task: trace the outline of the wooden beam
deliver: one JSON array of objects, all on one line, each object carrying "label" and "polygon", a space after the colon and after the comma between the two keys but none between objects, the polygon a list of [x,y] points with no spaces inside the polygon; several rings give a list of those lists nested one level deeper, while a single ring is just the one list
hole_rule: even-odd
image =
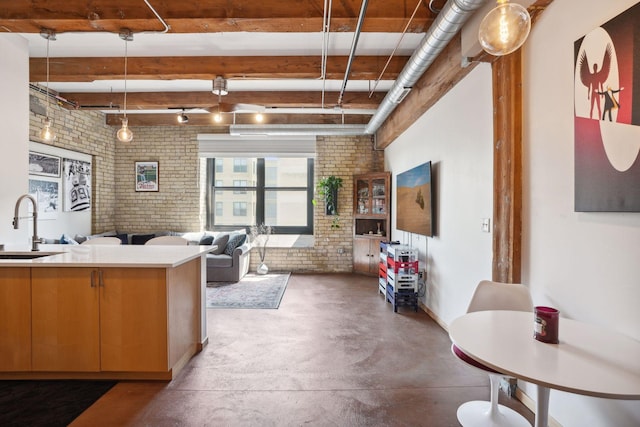
[{"label": "wooden beam", "polygon": [[469,73],[478,64],[472,63],[464,69],[461,65],[461,38],[457,35],[447,46],[417,82],[404,100],[392,113],[378,130],[376,134],[376,143],[379,150],[388,146],[411,125],[443,97],[446,93]]},{"label": "wooden beam", "polygon": [[[223,114],[223,119],[221,123],[215,123],[213,119],[213,114],[191,114],[187,113],[189,120],[187,124],[178,124],[176,114],[131,114],[127,115],[129,126],[133,127],[140,126],[213,126],[226,128],[234,122],[234,118],[233,114]],[[340,115],[300,114],[264,114],[264,119],[263,124],[362,124],[367,124],[371,116],[367,115],[345,115],[344,118]],[[235,114],[235,124],[256,124],[254,115],[246,113]],[[106,124],[113,126],[121,126],[121,122],[122,114],[106,114]]]},{"label": "wooden beam", "polygon": [[494,212],[492,280],[509,283],[519,283],[521,279],[522,177],[522,65],[521,50],[498,59],[492,63],[494,115]]},{"label": "wooden beam", "polygon": [[[254,32],[320,32],[323,27],[323,2],[317,1],[237,0],[230,2],[188,2],[176,0],[166,0],[152,3],[157,12],[169,24],[171,33],[196,33],[245,31]],[[125,0],[68,0],[57,2],[47,2],[40,0],[13,0],[2,5],[0,12],[0,29],[12,32],[39,32],[42,27],[52,28],[59,33],[97,31],[118,33],[125,26],[135,32],[150,31],[162,31],[164,27],[145,3]],[[363,26],[364,32],[401,32],[412,14],[414,5],[404,0],[387,0],[383,2],[370,2]],[[342,0],[331,5],[331,32],[353,32],[356,26],[362,0]],[[418,33],[425,32],[435,16],[424,6],[419,9],[407,31]]]},{"label": "wooden beam", "polygon": [[[267,91],[261,92],[239,91],[230,93],[222,98],[222,105],[228,106],[225,111],[230,111],[235,104],[257,104],[265,107],[294,108],[322,108],[322,92],[283,91],[279,92]],[[218,96],[209,91],[205,92],[128,92],[127,97],[127,109],[210,108],[218,105]],[[124,99],[123,93],[91,93],[60,93],[59,96],[80,108],[103,109],[121,109]],[[345,92],[342,107],[346,109],[376,109],[384,96],[384,93],[376,92],[370,98],[367,92]],[[339,92],[325,92],[325,107],[333,107],[337,103]]]},{"label": "wooden beam", "polygon": [[[227,56],[143,57],[128,57],[127,76],[131,80],[140,79],[214,79],[217,75],[230,79],[250,79],[283,78],[318,79],[321,75],[321,57],[317,56]],[[56,57],[50,59],[50,82],[90,82],[96,80],[124,79],[124,57],[118,57]],[[354,80],[376,80],[383,69],[388,58],[380,56],[357,56],[353,61],[349,79]],[[343,80],[348,56],[330,56],[327,61],[327,79]],[[46,82],[46,58],[29,58],[30,82]],[[392,58],[383,76],[387,80],[395,80],[409,58],[405,56],[397,56]]]}]

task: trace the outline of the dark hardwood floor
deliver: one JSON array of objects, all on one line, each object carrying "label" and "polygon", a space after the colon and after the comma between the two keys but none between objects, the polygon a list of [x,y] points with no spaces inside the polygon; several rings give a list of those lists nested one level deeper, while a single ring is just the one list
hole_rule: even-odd
[{"label": "dark hardwood floor", "polygon": [[[73,422],[72,426],[269,426],[458,426],[456,411],[458,406],[467,400],[489,400],[488,376],[458,361],[450,352],[450,343],[447,333],[423,312],[401,306],[397,314],[378,292],[376,278],[346,274],[306,275],[292,274],[279,309],[275,310],[228,309],[209,309],[207,314],[209,343],[201,353],[195,356],[173,382],[120,382]],[[533,414],[520,402],[501,393],[500,402],[522,413],[533,423]]]}]

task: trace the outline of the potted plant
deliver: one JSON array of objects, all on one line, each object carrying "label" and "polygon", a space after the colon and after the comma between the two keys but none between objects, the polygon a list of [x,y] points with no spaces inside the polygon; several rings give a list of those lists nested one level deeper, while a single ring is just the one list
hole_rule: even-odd
[{"label": "potted plant", "polygon": [[343,179],[332,175],[328,177],[324,177],[318,182],[316,186],[318,194],[324,197],[325,203],[325,215],[337,215],[338,188],[342,188]]}]

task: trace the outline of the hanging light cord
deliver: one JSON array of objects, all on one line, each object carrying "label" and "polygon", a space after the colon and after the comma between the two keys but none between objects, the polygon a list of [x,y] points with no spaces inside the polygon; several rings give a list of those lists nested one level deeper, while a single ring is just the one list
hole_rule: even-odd
[{"label": "hanging light cord", "polygon": [[128,52],[128,36],[126,36],[125,39],[125,61],[124,82],[124,117],[126,120],[127,114],[127,74]]},{"label": "hanging light cord", "polygon": [[387,68],[395,54],[408,30],[409,26],[413,20],[421,4],[422,0],[418,0],[415,8],[413,12],[401,34],[401,36],[389,57],[380,74],[376,81],[374,83],[373,87],[369,93],[369,98],[372,97],[379,83],[382,79]]},{"label": "hanging light cord", "polygon": [[47,99],[46,112],[46,118],[49,119],[49,107],[50,103],[49,88],[50,71],[49,64],[49,51],[50,39],[51,35],[49,34],[47,37],[46,58],[47,56],[46,67],[46,95]]}]

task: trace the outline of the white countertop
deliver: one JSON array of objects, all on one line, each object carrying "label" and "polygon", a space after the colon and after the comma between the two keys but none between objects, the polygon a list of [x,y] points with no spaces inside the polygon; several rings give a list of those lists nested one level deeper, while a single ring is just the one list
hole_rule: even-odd
[{"label": "white countertop", "polygon": [[[5,267],[105,267],[165,268],[175,267],[203,255],[215,249],[215,246],[200,246],[196,245],[180,246],[140,245],[40,245],[40,253],[55,253],[53,255],[30,259],[0,259],[0,268]],[[8,247],[0,254],[26,254],[33,253],[26,247]]]}]

